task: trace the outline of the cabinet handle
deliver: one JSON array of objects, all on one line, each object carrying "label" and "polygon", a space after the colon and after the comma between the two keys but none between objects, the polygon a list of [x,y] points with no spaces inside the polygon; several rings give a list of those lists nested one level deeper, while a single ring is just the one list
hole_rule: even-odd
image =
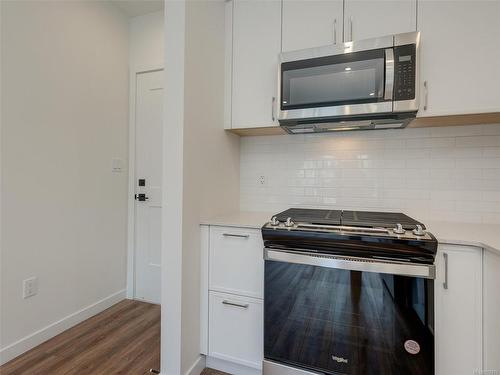
[{"label": "cabinet handle", "polygon": [[444,278],[443,287],[444,289],[448,289],[448,255],[447,253],[443,253],[444,263]]},{"label": "cabinet handle", "polygon": [[353,18],[351,15],[349,19],[350,31],[350,41],[353,41]]},{"label": "cabinet handle", "polygon": [[424,84],[424,108],[423,106],[424,111],[427,110],[428,106],[428,85],[427,81],[424,81],[423,86]]},{"label": "cabinet handle", "polygon": [[249,235],[247,234],[245,235],[239,234],[223,233],[223,236],[228,237],[246,238],[245,239],[249,238]]},{"label": "cabinet handle", "polygon": [[232,306],[241,308],[246,309],[249,307],[249,304],[242,304],[234,302],[231,302],[227,300],[223,300],[222,303],[222,304]]},{"label": "cabinet handle", "polygon": [[336,44],[337,44],[337,20],[335,17],[333,24],[333,43]]},{"label": "cabinet handle", "polygon": [[276,121],[275,120],[275,107],[276,97],[272,97],[272,106],[271,110],[272,118],[272,122]]}]

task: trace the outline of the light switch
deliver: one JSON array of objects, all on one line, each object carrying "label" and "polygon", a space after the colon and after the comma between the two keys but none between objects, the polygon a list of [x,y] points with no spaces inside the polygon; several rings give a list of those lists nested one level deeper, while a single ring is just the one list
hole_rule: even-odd
[{"label": "light switch", "polygon": [[112,172],[117,173],[121,173],[123,169],[123,163],[122,159],[118,158],[113,158],[112,161]]}]

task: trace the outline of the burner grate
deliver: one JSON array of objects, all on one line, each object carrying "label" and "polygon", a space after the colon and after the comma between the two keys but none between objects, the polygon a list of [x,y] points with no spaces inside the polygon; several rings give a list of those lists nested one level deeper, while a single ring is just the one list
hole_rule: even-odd
[{"label": "burner grate", "polygon": [[425,226],[420,222],[402,213],[392,212],[351,211],[318,209],[292,208],[275,215],[279,221],[284,222],[289,217],[296,223],[303,223],[321,225],[340,225],[358,227],[369,227],[374,228],[378,227],[389,228],[394,228],[398,223],[402,225],[405,230],[411,230],[415,229],[417,225],[421,225],[424,230]]},{"label": "burner grate", "polygon": [[424,225],[418,221],[402,213],[390,212],[381,212],[359,211],[343,211],[342,218],[342,224],[345,225],[355,226],[378,227],[391,228],[395,227],[398,223],[402,225],[405,230],[411,230],[416,228],[416,225],[420,225],[425,229]]},{"label": "burner grate", "polygon": [[284,222],[289,217],[296,223],[322,224],[337,225],[341,225],[341,218],[342,210],[309,209],[297,208],[292,208],[275,215],[278,220]]}]

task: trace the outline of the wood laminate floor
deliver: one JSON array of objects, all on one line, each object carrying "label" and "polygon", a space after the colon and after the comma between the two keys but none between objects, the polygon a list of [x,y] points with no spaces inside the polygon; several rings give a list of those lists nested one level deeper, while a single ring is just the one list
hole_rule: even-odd
[{"label": "wood laminate floor", "polygon": [[160,306],[131,300],[125,300],[53,338],[0,367],[0,375],[98,375],[125,374],[138,375],[149,374],[149,368],[158,369],[160,364]]},{"label": "wood laminate floor", "polygon": [[230,375],[226,373],[216,370],[210,368],[206,368],[202,371],[201,375]]},{"label": "wood laminate floor", "polygon": [[[0,367],[0,375],[111,375],[115,374],[130,375],[139,375],[150,374],[149,369],[160,369],[160,306],[142,302],[129,300],[125,300],[51,339]],[[206,368],[201,375],[226,375],[228,374],[212,369]]]}]

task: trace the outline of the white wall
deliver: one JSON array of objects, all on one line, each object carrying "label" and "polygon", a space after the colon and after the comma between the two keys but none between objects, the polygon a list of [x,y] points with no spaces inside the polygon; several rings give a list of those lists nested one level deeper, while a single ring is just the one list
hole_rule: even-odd
[{"label": "white wall", "polygon": [[183,269],[182,374],[186,372],[199,355],[200,331],[199,321],[200,301],[200,220],[224,213],[237,211],[239,207],[239,137],[223,131],[224,111],[224,44],[225,10],[224,1],[201,2],[197,1],[187,2],[186,17],[185,112],[184,127],[184,186],[183,209]]},{"label": "white wall", "polygon": [[[167,303],[162,304],[162,374],[185,374],[200,358],[200,327],[199,323],[200,299],[200,222],[202,218],[239,210],[239,137],[223,131],[224,109],[224,0],[203,2],[189,1],[185,3],[185,15],[179,2],[166,3],[166,98],[164,158],[165,168],[165,212],[162,263],[165,271],[163,277],[163,295]],[[185,16],[185,36],[171,34],[178,31],[172,23]],[[169,22],[168,16],[177,11],[176,20]],[[181,52],[180,43],[184,46],[184,57],[176,58]],[[177,225],[182,217],[181,238]],[[183,82],[178,81],[180,73],[184,78]],[[180,104],[185,109],[179,114]],[[183,206],[177,206],[179,198]],[[182,95],[183,105],[178,96]]]},{"label": "white wall", "polygon": [[164,16],[163,11],[157,12],[130,18],[130,47],[129,51],[130,59],[130,65],[131,69],[148,69],[151,67],[163,66],[164,56]]},{"label": "white wall", "polygon": [[[128,19],[113,6],[105,2],[79,1],[70,2],[2,1],[1,74],[2,78],[1,147],[2,199],[1,222],[1,343],[3,360],[45,337],[43,332],[23,341],[28,336],[115,293],[113,301],[123,297],[126,273],[126,224],[127,172],[111,173],[112,157],[127,160],[128,102]],[[39,293],[34,298],[22,299],[22,280],[32,276],[39,277]]]},{"label": "white wall", "polygon": [[[500,125],[471,126],[352,132],[312,135],[252,137],[241,138],[241,210],[274,212],[294,206],[328,207],[342,209],[379,210],[402,211],[422,220],[437,220],[485,223],[500,223]],[[259,184],[258,177],[265,175],[267,181],[265,187]]]}]

